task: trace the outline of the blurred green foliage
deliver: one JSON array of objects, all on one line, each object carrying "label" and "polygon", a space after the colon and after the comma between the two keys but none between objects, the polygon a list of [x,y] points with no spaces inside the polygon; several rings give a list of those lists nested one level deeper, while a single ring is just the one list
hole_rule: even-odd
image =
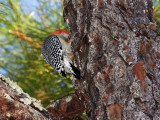
[{"label": "blurred green foliage", "polygon": [[153,15],[155,19],[155,20],[157,23],[157,24],[160,31],[160,0],[153,0]]},{"label": "blurred green foliage", "polygon": [[31,7],[29,1],[23,2],[16,0],[0,0],[0,68],[3,68],[7,72],[7,76],[14,80],[22,87],[24,91],[28,93],[32,96],[40,99],[45,106],[52,100],[63,96],[69,93],[73,93],[74,91],[70,78],[65,78],[60,75],[54,71],[52,67],[43,61],[41,54],[41,45],[43,40],[52,32],[57,29],[66,29],[67,31],[67,26],[63,19],[62,14],[62,6],[61,2],[45,0],[37,0],[35,10],[30,9]]}]

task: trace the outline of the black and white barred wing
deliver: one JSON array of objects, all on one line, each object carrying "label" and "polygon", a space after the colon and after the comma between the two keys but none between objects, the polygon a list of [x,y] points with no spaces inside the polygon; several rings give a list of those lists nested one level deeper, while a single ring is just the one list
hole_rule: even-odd
[{"label": "black and white barred wing", "polygon": [[62,46],[57,36],[53,35],[51,35],[47,37],[44,41],[42,45],[42,51],[43,59],[53,67],[56,71],[64,76],[65,76],[64,66],[63,59]]}]

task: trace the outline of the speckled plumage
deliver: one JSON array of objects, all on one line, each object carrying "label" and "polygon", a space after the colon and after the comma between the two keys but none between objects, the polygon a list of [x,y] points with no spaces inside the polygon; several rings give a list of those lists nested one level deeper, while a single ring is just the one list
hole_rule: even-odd
[{"label": "speckled plumage", "polygon": [[63,71],[64,73],[64,66],[63,59],[62,46],[60,42],[58,37],[54,35],[51,35],[47,37],[44,41],[42,45],[42,51],[43,59],[53,67],[55,71],[56,70],[58,73],[62,74]]},{"label": "speckled plumage", "polygon": [[[72,65],[70,61],[67,57],[63,52],[62,47],[63,47],[59,39],[56,35],[51,35],[47,37],[44,41],[42,45],[42,53],[44,61],[45,61],[51,65],[54,69],[56,71],[61,74],[62,74],[62,76],[66,77],[66,72],[72,73],[76,78],[80,79],[80,72],[77,68]],[[64,51],[65,53],[67,52],[65,51]]]}]

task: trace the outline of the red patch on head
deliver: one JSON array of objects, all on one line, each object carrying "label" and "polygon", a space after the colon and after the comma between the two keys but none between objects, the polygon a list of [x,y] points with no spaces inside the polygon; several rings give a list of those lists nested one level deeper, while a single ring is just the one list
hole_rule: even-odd
[{"label": "red patch on head", "polygon": [[65,33],[69,35],[69,31],[68,33],[67,31],[63,29],[58,29],[60,30],[57,30],[51,33],[51,35],[55,35],[63,33]]}]

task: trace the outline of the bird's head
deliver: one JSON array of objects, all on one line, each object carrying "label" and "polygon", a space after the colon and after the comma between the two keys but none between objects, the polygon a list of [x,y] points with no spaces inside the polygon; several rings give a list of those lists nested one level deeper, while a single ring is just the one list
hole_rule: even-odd
[{"label": "bird's head", "polygon": [[58,29],[60,30],[57,30],[51,33],[51,35],[55,35],[61,39],[65,40],[66,42],[70,42],[70,36],[68,31],[67,33],[67,31],[63,29]]}]

